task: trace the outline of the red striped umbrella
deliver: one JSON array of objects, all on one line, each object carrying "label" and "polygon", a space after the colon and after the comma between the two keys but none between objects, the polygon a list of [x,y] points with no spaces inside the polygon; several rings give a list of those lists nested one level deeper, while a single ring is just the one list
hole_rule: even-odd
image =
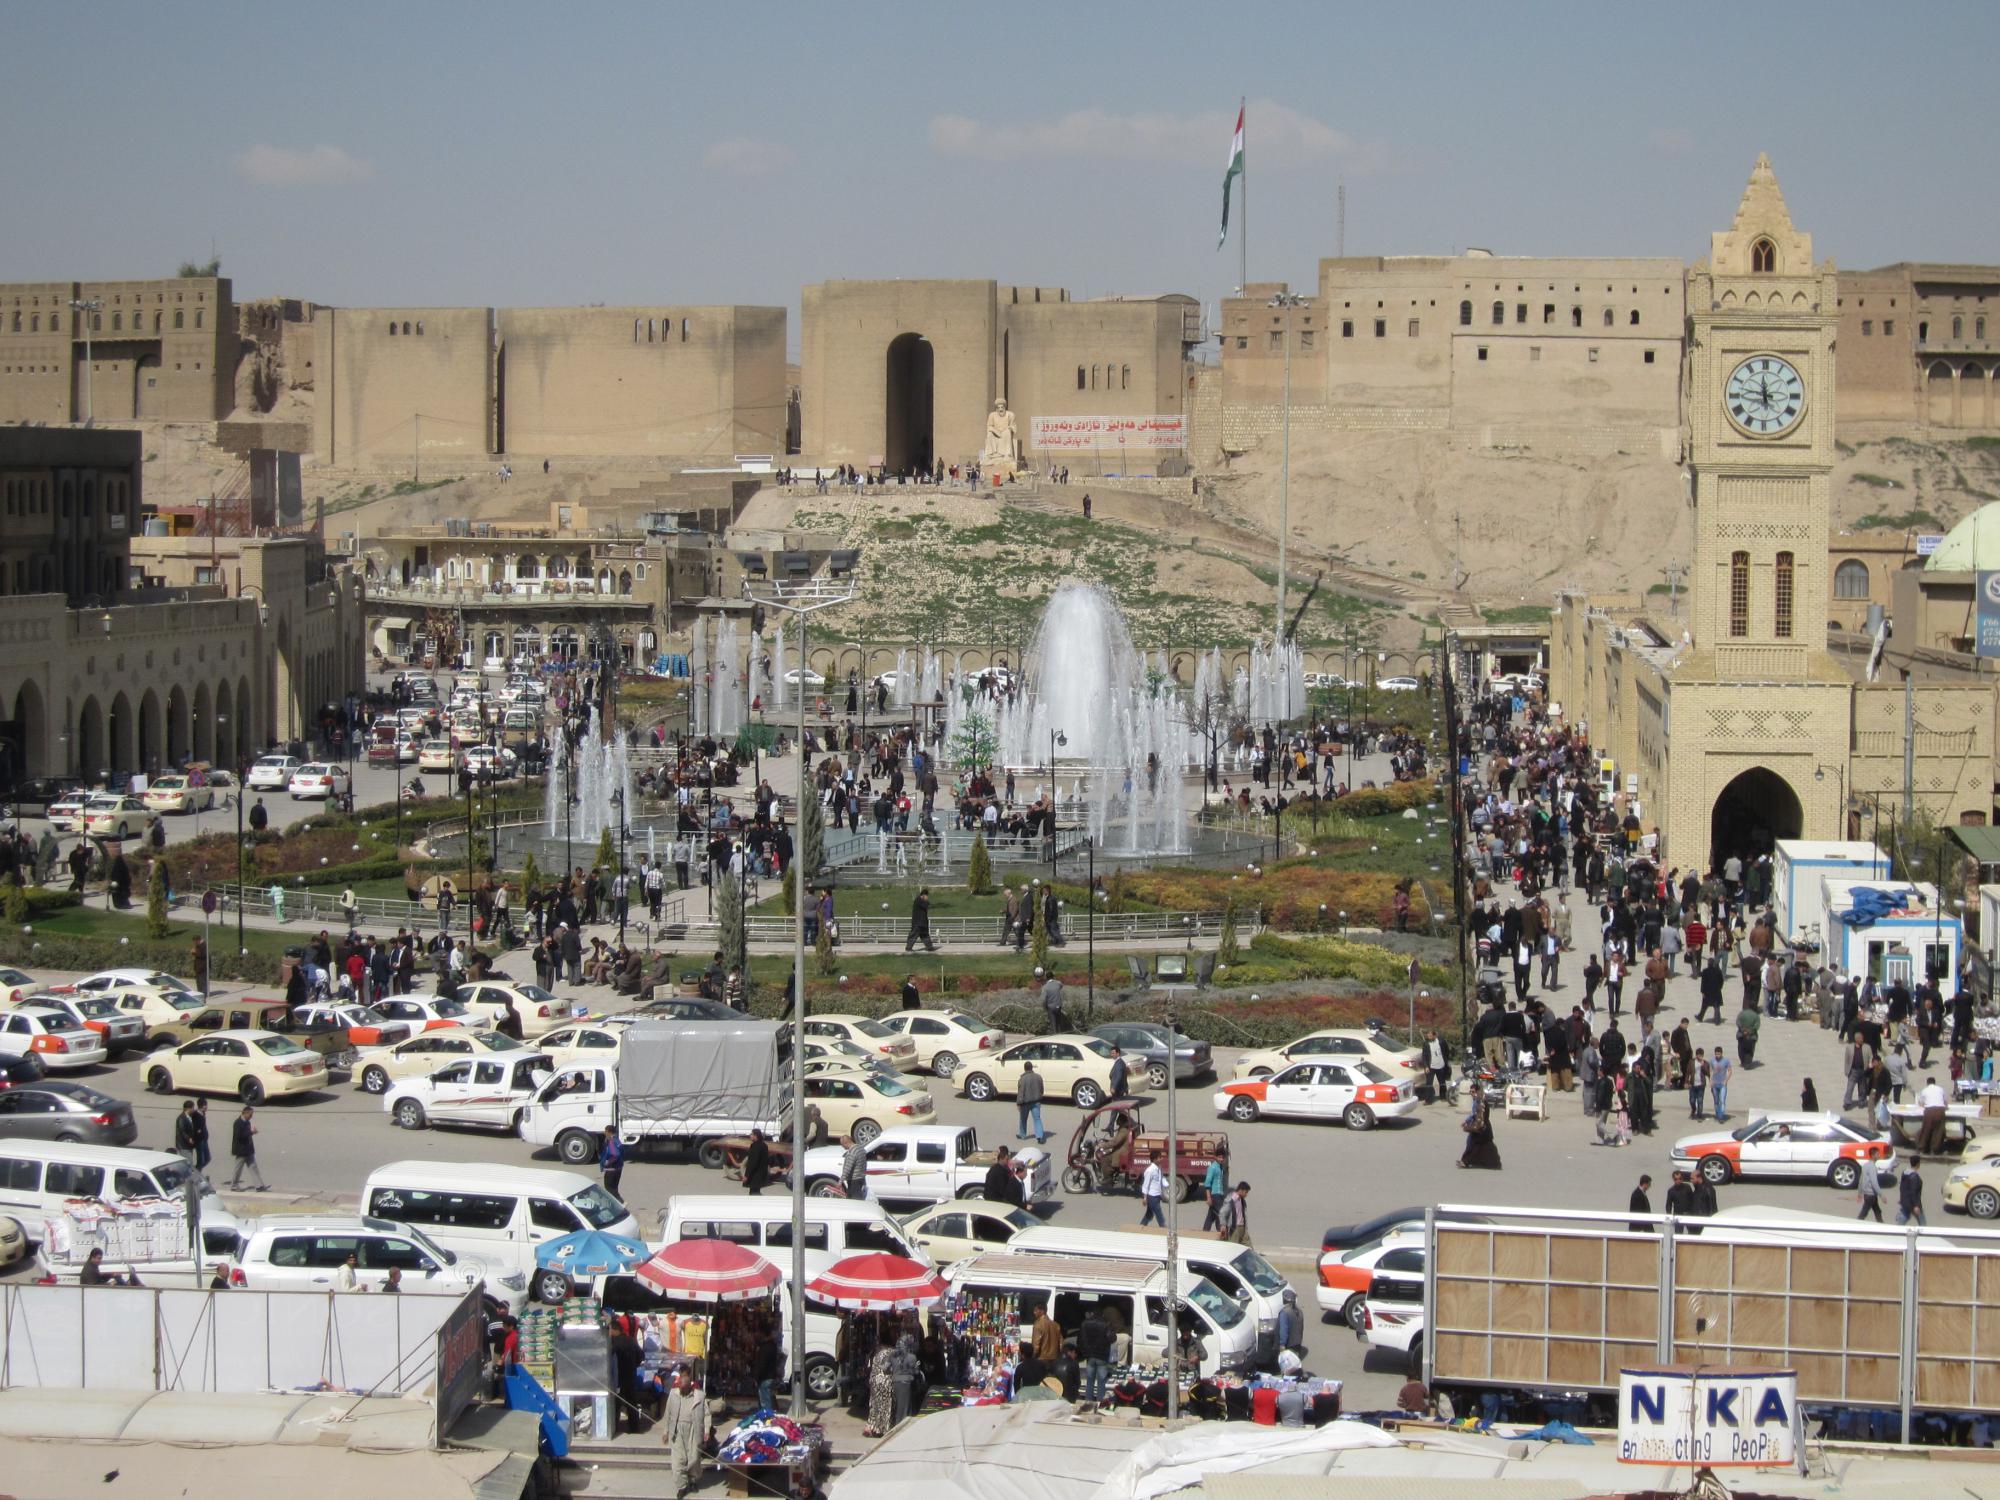
[{"label": "red striped umbrella", "polygon": [[636,1269],[635,1274],[665,1296],[704,1301],[738,1301],[766,1295],[781,1281],[779,1270],[759,1254],[731,1241],[702,1237],[669,1242]]},{"label": "red striped umbrella", "polygon": [[842,1308],[873,1311],[891,1311],[926,1306],[942,1299],[947,1289],[944,1278],[935,1271],[910,1259],[890,1253],[868,1253],[846,1257],[807,1284],[806,1293]]}]

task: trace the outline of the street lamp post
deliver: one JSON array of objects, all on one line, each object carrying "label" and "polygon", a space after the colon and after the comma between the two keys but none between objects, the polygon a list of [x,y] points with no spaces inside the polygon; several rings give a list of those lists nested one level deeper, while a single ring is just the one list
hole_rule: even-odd
[{"label": "street lamp post", "polygon": [[1056,751],[1058,746],[1067,744],[1066,733],[1053,727],[1050,731],[1051,752],[1049,757],[1048,834],[1051,874],[1051,882],[1055,879],[1058,855],[1057,811],[1058,805],[1056,774]]},{"label": "street lamp post", "polygon": [[[806,1245],[804,1159],[806,1151],[805,1106],[800,1050],[803,1041],[806,1010],[805,987],[805,882],[812,873],[794,864],[791,1097],[792,1166],[791,1181],[791,1229],[792,1259],[789,1289],[790,1349],[801,1352],[807,1347],[805,1317]],[[758,597],[766,605],[798,616],[801,651],[801,690],[798,696],[799,801],[807,794],[806,758],[807,702],[805,687],[807,620],[812,613],[850,603],[857,592],[851,578],[822,578],[795,584],[770,581]],[[795,1352],[790,1371],[790,1410],[794,1420],[805,1417],[804,1358]],[[795,859],[804,851],[796,848]]]},{"label": "street lamp post", "polygon": [[1272,298],[1269,305],[1285,311],[1284,346],[1284,387],[1282,423],[1280,509],[1278,531],[1278,559],[1273,647],[1282,647],[1285,631],[1286,585],[1289,494],[1289,428],[1291,404],[1291,354],[1293,338],[1292,311],[1309,300],[1304,294],[1279,291]]}]

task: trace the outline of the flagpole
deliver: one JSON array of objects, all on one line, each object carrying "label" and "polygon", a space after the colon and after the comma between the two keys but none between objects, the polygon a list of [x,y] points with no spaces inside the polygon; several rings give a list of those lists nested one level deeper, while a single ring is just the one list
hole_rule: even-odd
[{"label": "flagpole", "polygon": [[1244,140],[1243,165],[1239,174],[1240,206],[1239,243],[1239,296],[1248,296],[1247,255],[1247,96],[1239,96],[1239,117],[1244,121]]}]

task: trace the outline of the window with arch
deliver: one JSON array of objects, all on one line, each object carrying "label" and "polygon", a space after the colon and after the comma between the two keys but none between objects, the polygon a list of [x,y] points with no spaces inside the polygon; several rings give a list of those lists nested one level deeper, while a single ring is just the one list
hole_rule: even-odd
[{"label": "window with arch", "polygon": [[1749,555],[1747,551],[1738,551],[1731,554],[1729,585],[1729,637],[1740,638],[1747,636],[1749,607]]},{"label": "window with arch", "polygon": [[114,311],[112,319],[112,325],[113,331],[122,331],[123,325],[123,320],[122,313]]},{"label": "window with arch", "polygon": [[1630,311],[1628,322],[1630,326],[1637,326],[1640,322],[1640,316],[1639,311],[1635,308]]},{"label": "window with arch", "polygon": [[1462,300],[1459,307],[1459,326],[1470,326],[1473,321],[1473,306],[1470,300]]},{"label": "window with arch", "polygon": [[[389,336],[396,336],[398,330],[398,326],[395,320],[391,320],[388,325],[388,332]],[[177,327],[180,315],[177,311],[176,315]]]},{"label": "window with arch", "polygon": [[635,344],[641,340],[644,320],[635,317],[634,322],[633,337]]},{"label": "window with arch", "polygon": [[1098,389],[1100,370],[1100,366],[1093,364],[1091,367],[1091,389]]},{"label": "window with arch", "polygon": [[1573,305],[1571,310],[1572,326],[1578,328],[1583,327],[1583,311],[1581,307]]},{"label": "window with arch", "polygon": [[1774,243],[1767,238],[1760,238],[1753,244],[1751,256],[1753,273],[1773,273],[1776,269],[1776,255]]},{"label": "window with arch", "polygon": [[1851,600],[1865,600],[1869,597],[1870,581],[1869,569],[1865,562],[1855,559],[1849,559],[1842,562],[1835,571],[1833,581],[1833,594],[1836,599]]},{"label": "window with arch", "polygon": [[[420,319],[416,324],[416,332],[420,337],[424,332],[424,326]],[[196,316],[197,320],[197,326],[200,326],[201,313],[198,309]]]},{"label": "window with arch", "polygon": [[1121,366],[1121,382],[1120,386],[1121,390],[1129,388],[1130,368],[1128,364]]},{"label": "window with arch", "polygon": [[1986,340],[1986,319],[1982,316],[1976,318],[1974,324],[1974,339],[1981,341]]},{"label": "window with arch", "polygon": [[204,313],[204,309],[196,308],[194,316],[194,326],[198,329],[203,326]]},{"label": "window with arch", "polygon": [[1491,320],[1494,325],[1502,325],[1505,320],[1505,306],[1503,302],[1496,301],[1492,304],[1491,313]]},{"label": "window with arch", "polygon": [[1774,574],[1774,634],[1779,639],[1790,639],[1793,633],[1794,597],[1794,553],[1782,551],[1776,555]]},{"label": "window with arch", "polygon": [[1080,364],[1077,368],[1076,373],[1076,388],[1080,391],[1086,389],[1086,367]]},{"label": "window with arch", "polygon": [[[177,308],[174,313],[173,324],[174,329],[178,330],[183,328],[184,324],[184,313],[182,309]],[[391,332],[394,333],[394,325],[392,322],[391,327]]]},{"label": "window with arch", "polygon": [[11,327],[11,331],[19,334],[22,330],[22,313],[17,309],[12,313]]},{"label": "window with arch", "polygon": [[1614,326],[1614,314],[1611,309],[1607,308],[1603,310],[1602,320],[1603,326],[1608,327]]},{"label": "window with arch", "polygon": [[93,312],[91,319],[91,328],[93,332],[102,331],[103,323],[101,312]]},{"label": "window with arch", "polygon": [[1951,336],[1954,341],[1963,338],[1963,317],[1955,315],[1952,319],[1951,330]]},{"label": "window with arch", "polygon": [[152,331],[156,333],[162,331],[163,317],[162,313],[157,309],[153,315],[153,320]]},{"label": "window with arch", "polygon": [[411,332],[411,325],[407,320],[403,322],[401,331],[403,335],[409,335]]},{"label": "window with arch", "polygon": [[41,319],[39,314],[31,314],[30,323],[30,332],[39,332]]}]

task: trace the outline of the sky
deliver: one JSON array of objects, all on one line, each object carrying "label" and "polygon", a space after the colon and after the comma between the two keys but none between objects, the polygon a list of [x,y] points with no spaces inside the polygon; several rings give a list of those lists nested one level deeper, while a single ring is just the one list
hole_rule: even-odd
[{"label": "sky", "polygon": [[2000,195],[1990,190],[2000,122],[1978,83],[1978,60],[2000,53],[2000,5],[1818,3],[1780,8],[1594,4],[1071,3],[565,4],[428,0],[176,5],[10,0],[0,12],[1,93],[0,280],[148,278],[217,252],[239,298],[284,294],[349,306],[771,304],[796,309],[800,285],[831,278],[987,278],[1093,294],[1183,291],[1212,303],[1237,284],[1237,245],[1216,249],[1224,167],[1239,96],[1248,98],[1249,277],[1311,287],[1318,258],[1337,253],[1336,194],[1346,186],[1346,253],[1697,256],[1729,221],[1757,152],[1769,151],[1794,216],[1823,258],[1854,269],[1901,260],[2000,261]]}]

